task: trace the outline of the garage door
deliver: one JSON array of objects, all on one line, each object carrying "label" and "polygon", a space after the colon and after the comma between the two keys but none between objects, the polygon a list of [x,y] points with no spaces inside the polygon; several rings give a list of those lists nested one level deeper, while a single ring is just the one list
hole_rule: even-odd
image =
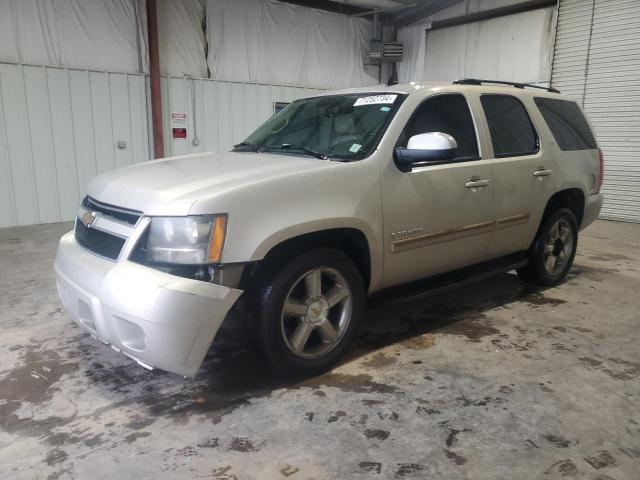
[{"label": "garage door", "polygon": [[563,92],[576,98],[583,106],[596,131],[599,143],[605,154],[605,183],[603,189],[605,201],[601,216],[610,219],[640,222],[640,74],[640,2],[636,0],[561,0],[559,14],[551,83]]}]

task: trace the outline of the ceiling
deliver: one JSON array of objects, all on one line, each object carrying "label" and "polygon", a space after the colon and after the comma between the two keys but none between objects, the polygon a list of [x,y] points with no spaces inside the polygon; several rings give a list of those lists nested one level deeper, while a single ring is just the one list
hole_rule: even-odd
[{"label": "ceiling", "polygon": [[413,23],[440,10],[444,9],[460,0],[279,0],[289,3],[340,13],[347,15],[367,16],[379,13],[381,21],[388,24],[396,24],[400,26]]},{"label": "ceiling", "polygon": [[389,9],[406,7],[407,5],[411,5],[415,3],[419,3],[419,0],[333,0],[336,2],[344,5],[348,5],[365,8],[369,10],[378,9]]}]

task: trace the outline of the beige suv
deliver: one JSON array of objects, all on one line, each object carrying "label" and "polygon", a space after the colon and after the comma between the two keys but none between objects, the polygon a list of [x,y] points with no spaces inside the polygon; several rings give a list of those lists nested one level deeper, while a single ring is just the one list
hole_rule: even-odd
[{"label": "beige suv", "polygon": [[[527,85],[465,79],[452,83],[421,83],[352,89],[295,101],[263,124],[231,152],[220,154],[204,153],[148,162],[99,175],[90,183],[73,231],[62,237],[55,264],[60,299],[72,318],[86,331],[148,368],[156,367],[187,376],[195,375],[223,320],[247,319],[250,334],[274,367],[289,372],[310,373],[326,369],[337,361],[355,337],[368,294],[429,277],[423,288],[515,268],[525,280],[549,287],[562,281],[572,264],[579,231],[597,218],[602,202],[603,161],[590,127],[577,103],[555,91]],[[232,308],[246,312],[244,316],[227,315]]]}]

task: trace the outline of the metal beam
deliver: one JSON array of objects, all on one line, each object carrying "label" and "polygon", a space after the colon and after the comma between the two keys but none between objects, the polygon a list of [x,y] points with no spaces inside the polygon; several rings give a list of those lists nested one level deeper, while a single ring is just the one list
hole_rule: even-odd
[{"label": "metal beam", "polygon": [[318,9],[348,15],[352,15],[359,14],[370,11],[370,9],[349,4],[346,4],[329,0],[278,0],[284,3],[294,4],[306,7]]},{"label": "metal beam", "polygon": [[488,10],[472,13],[467,15],[450,18],[432,22],[431,26],[428,30],[434,30],[462,25],[471,23],[500,17],[549,7],[556,6],[558,0],[529,0],[524,2]]},{"label": "metal beam", "polygon": [[154,158],[164,158],[164,152],[162,110],[160,77],[158,35],[158,29],[156,0],[146,0],[147,20],[147,29],[149,53],[150,77],[151,108],[152,112],[152,128],[154,152]]},{"label": "metal beam", "polygon": [[369,10],[361,13],[357,13],[350,16],[357,17],[366,16],[389,12],[394,11],[410,8],[416,6],[416,4],[405,4],[397,6],[381,8]]}]

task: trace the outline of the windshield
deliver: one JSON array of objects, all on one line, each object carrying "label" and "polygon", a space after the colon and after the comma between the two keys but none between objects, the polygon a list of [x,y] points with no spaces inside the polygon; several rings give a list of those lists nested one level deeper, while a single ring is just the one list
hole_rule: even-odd
[{"label": "windshield", "polygon": [[359,93],[359,94],[329,95],[299,100],[292,103],[264,123],[243,142],[235,146],[235,151],[251,151],[278,152],[350,161],[365,158],[375,149],[383,132],[406,95],[396,94]]}]

